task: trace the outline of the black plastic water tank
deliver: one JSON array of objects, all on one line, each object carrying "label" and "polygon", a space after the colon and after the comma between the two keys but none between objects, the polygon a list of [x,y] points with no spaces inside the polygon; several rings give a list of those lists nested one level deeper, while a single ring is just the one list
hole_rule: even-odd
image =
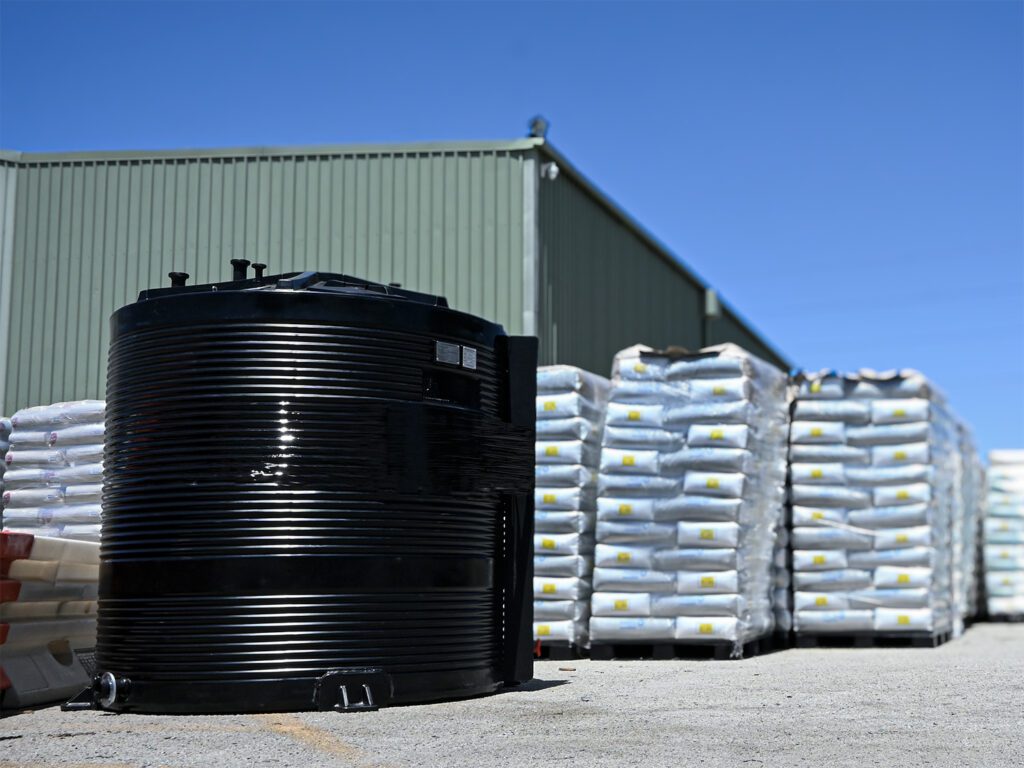
[{"label": "black plastic water tank", "polygon": [[108,374],[104,503],[97,652],[91,705],[118,711],[191,713],[350,709],[480,694],[531,679],[533,446],[536,339],[508,336],[499,325],[448,308],[445,299],[333,274],[296,273],[247,279],[239,262],[232,282],[191,286],[176,272],[173,287],[146,291],[112,316]]}]

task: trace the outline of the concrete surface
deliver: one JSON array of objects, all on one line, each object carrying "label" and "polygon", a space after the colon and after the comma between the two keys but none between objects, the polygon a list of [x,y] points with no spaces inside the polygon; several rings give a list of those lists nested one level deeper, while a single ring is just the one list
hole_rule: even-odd
[{"label": "concrete surface", "polygon": [[61,712],[53,707],[0,720],[0,766],[228,766],[481,766],[485,765],[614,767],[633,766],[805,766],[827,768],[846,766],[989,766],[999,768],[1024,764],[1024,624],[975,626],[963,638],[936,649],[795,649],[741,662],[538,662],[535,682],[518,690],[475,700],[344,715],[332,713],[256,716],[162,717]]}]

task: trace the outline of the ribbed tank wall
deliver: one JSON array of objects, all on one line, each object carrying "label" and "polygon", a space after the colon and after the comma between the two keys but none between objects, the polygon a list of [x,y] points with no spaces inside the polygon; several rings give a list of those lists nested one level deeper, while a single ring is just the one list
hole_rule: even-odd
[{"label": "ribbed tank wall", "polygon": [[[101,579],[97,653],[100,669],[129,680],[141,699],[123,708],[144,711],[239,711],[303,708],[302,694],[284,694],[285,705],[257,704],[262,694],[203,704],[188,692],[235,683],[261,686],[269,678],[300,686],[337,668],[379,667],[398,681],[395,696],[407,700],[485,692],[500,684],[508,560],[508,494],[532,493],[532,430],[508,425],[508,356],[497,325],[436,307],[392,307],[392,301],[279,292],[262,296],[240,292],[145,300],[116,313],[109,359]],[[474,367],[443,365],[436,360],[438,342],[475,349]],[[179,704],[168,704],[166,691],[147,698],[146,690],[162,684],[183,686]],[[440,675],[428,684],[403,683],[402,675]],[[404,328],[397,318],[409,312],[420,317]],[[430,327],[430,313],[450,318]]]}]

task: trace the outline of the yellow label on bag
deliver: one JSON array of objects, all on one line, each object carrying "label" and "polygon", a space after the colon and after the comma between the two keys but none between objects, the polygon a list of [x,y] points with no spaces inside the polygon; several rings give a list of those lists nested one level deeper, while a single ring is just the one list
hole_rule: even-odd
[{"label": "yellow label on bag", "polygon": [[816,510],[811,513],[812,520],[821,520],[825,518],[825,512],[818,510]]},{"label": "yellow label on bag", "polygon": [[545,449],[545,455],[550,456],[555,456],[559,455],[559,448],[556,446],[547,446]]},{"label": "yellow label on bag", "polygon": [[701,623],[699,626],[699,634],[713,634],[714,630],[713,624],[709,623]]},{"label": "yellow label on bag", "polygon": [[542,594],[552,594],[556,593],[557,589],[555,583],[544,583],[542,586]]},{"label": "yellow label on bag", "polygon": [[910,498],[910,494],[908,490],[898,490],[896,494],[896,498],[900,500],[906,500]]},{"label": "yellow label on bag", "polygon": [[715,585],[715,576],[702,576],[700,579],[700,586],[703,588],[713,588]]},{"label": "yellow label on bag", "polygon": [[618,599],[614,601],[614,609],[620,611],[624,611],[629,609],[628,600],[624,599]]},{"label": "yellow label on bag", "polygon": [[910,574],[902,573],[897,575],[897,583],[901,584],[905,584],[910,583]]},{"label": "yellow label on bag", "polygon": [[635,457],[632,455],[625,455],[622,459],[623,466],[635,466]]},{"label": "yellow label on bag", "polygon": [[1008,532],[1010,529],[1009,523],[1005,521],[1003,522],[1002,522],[999,528],[1000,533],[1001,532]]},{"label": "yellow label on bag", "polygon": [[537,625],[537,636],[550,636],[550,625]]},{"label": "yellow label on bag", "polygon": [[710,433],[710,439],[715,440],[719,440],[724,439],[724,431],[721,429],[712,429]]},{"label": "yellow label on bag", "polygon": [[543,549],[555,549],[557,543],[552,539],[544,538],[541,543]]},{"label": "yellow label on bag", "polygon": [[647,371],[647,367],[645,364],[637,362],[639,363],[634,364],[634,372],[639,373],[644,373]]},{"label": "yellow label on bag", "polygon": [[896,450],[893,455],[894,460],[901,461],[905,461],[907,458],[907,452],[903,450]]},{"label": "yellow label on bag", "polygon": [[897,623],[900,625],[909,625],[911,621],[910,616],[906,615],[897,615]]},{"label": "yellow label on bag", "polygon": [[632,421],[636,421],[640,420],[641,416],[640,411],[636,410],[630,410],[628,413],[628,420]]},{"label": "yellow label on bag", "polygon": [[819,479],[823,477],[823,470],[819,468],[812,469],[810,474],[813,479]]},{"label": "yellow label on bag", "polygon": [[810,393],[819,393],[821,390],[821,382],[817,380],[810,382]]},{"label": "yellow label on bag", "polygon": [[1004,577],[1001,582],[1002,587],[1003,586],[1008,586],[1006,587],[1012,586],[1012,580],[1009,578]]},{"label": "yellow label on bag", "polygon": [[549,401],[544,401],[543,407],[545,411],[552,411],[556,409],[557,405],[556,401]]},{"label": "yellow label on bag", "polygon": [[631,553],[627,552],[619,552],[616,558],[618,562],[623,563],[627,563],[631,561]]},{"label": "yellow label on bag", "polygon": [[705,540],[715,540],[715,531],[712,529],[700,529],[700,539]]},{"label": "yellow label on bag", "polygon": [[908,534],[896,534],[895,539],[896,543],[909,543],[909,538]]},{"label": "yellow label on bag", "polygon": [[813,565],[826,565],[826,555],[813,555]]},{"label": "yellow label on bag", "polygon": [[619,505],[618,511],[619,515],[626,516],[632,514],[632,505],[627,503],[623,503]]},{"label": "yellow label on bag", "polygon": [[810,430],[810,435],[813,437],[822,437],[824,433],[822,427],[812,427]]},{"label": "yellow label on bag", "polygon": [[902,408],[898,408],[893,410],[893,417],[901,418],[906,416],[906,410]]},{"label": "yellow label on bag", "polygon": [[828,597],[823,595],[816,597],[815,602],[815,606],[828,606]]},{"label": "yellow label on bag", "polygon": [[1010,552],[1005,550],[1000,552],[999,557],[1003,559],[1010,559]]},{"label": "yellow label on bag", "polygon": [[542,496],[543,503],[547,504],[551,504],[556,502],[556,494],[546,493]]},{"label": "yellow label on bag", "polygon": [[720,483],[718,478],[708,478],[706,481],[706,487],[710,489],[715,489],[719,488]]},{"label": "yellow label on bag", "polygon": [[715,385],[712,390],[713,395],[717,396],[726,394],[726,387],[719,385]]}]

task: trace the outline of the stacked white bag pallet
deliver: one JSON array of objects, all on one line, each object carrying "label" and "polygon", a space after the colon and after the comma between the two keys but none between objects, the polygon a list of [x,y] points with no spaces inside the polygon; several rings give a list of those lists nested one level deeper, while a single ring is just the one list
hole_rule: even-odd
[{"label": "stacked white bag pallet", "polygon": [[10,444],[5,456],[2,527],[7,530],[26,531],[37,535],[100,541],[105,402],[95,400],[84,400],[29,408],[18,411],[11,418]]},{"label": "stacked white bag pallet", "polygon": [[656,351],[639,345],[616,354],[606,417],[598,485],[598,515],[591,625],[591,643],[731,644],[731,655],[741,655],[743,644],[773,631],[772,574],[777,527],[782,523],[786,466],[787,404],[786,377],[773,366],[729,343],[691,354],[675,349]]},{"label": "stacked white bag pallet", "polygon": [[1024,450],[992,450],[989,454],[987,506],[984,524],[984,560],[987,612],[990,617],[1006,619],[1024,619]]},{"label": "stacked white bag pallet", "polygon": [[953,531],[963,513],[957,482],[959,471],[959,427],[940,396],[922,375],[909,370],[884,374],[864,371],[855,375],[817,374],[799,378],[791,432],[790,460],[795,632],[799,635],[917,633],[935,636],[954,631],[953,589],[954,560]]},{"label": "stacked white bag pallet", "polygon": [[96,609],[99,563],[98,543],[49,538],[23,533],[0,531],[0,561],[4,565],[0,583],[0,712],[68,699],[88,686],[93,670],[92,659],[96,633]]},{"label": "stacked white bag pallet", "polygon": [[571,366],[558,365],[538,368],[537,393],[534,590],[534,638],[545,644],[555,641],[580,647],[587,647],[593,561],[597,467],[601,442],[601,420],[609,386],[608,379]]}]

